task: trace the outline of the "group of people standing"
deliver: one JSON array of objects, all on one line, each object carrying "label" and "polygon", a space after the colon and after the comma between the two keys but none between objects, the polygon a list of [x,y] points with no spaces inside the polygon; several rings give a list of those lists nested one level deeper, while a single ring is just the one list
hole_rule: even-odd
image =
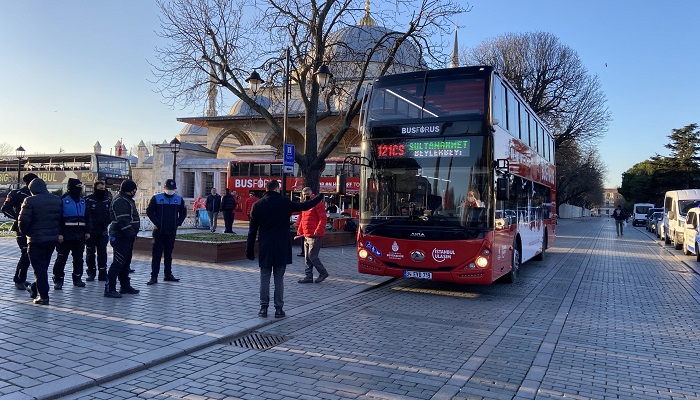
[{"label": "group of people standing", "polygon": [[[92,194],[82,198],[83,184],[79,179],[69,178],[66,193],[60,197],[49,193],[45,182],[35,174],[29,173],[22,178],[25,186],[9,193],[2,207],[2,212],[15,221],[12,228],[16,233],[20,256],[13,280],[17,289],[28,291],[35,304],[49,305],[49,288],[48,269],[54,250],[57,254],[52,273],[53,290],[63,290],[65,267],[70,254],[73,267],[71,278],[74,287],[86,287],[83,279],[83,253],[87,266],[87,281],[105,281],[104,297],[121,298],[123,294],[139,294],[138,290],[131,285],[130,277],[133,246],[140,227],[140,216],[134,200],[137,189],[136,183],[130,180],[123,181],[118,194],[113,198],[102,180],[94,182]],[[175,193],[175,180],[169,179],[165,185],[165,192],[152,196],[146,213],[154,224],[151,275],[150,285],[156,283],[160,268],[161,258],[164,254],[165,280],[175,282],[180,281],[172,275],[172,252],[177,228],[181,225],[187,215],[183,199]],[[107,242],[113,247],[113,261],[107,269]],[[34,282],[27,282],[28,269],[31,264],[34,271]],[[120,284],[120,291],[116,287],[117,279]]]},{"label": "group of people standing", "polygon": [[[94,193],[82,198],[83,183],[79,179],[69,178],[67,193],[60,197],[49,193],[45,181],[29,172],[23,178],[25,186],[10,193],[2,208],[3,213],[15,220],[12,230],[16,231],[20,257],[13,280],[17,289],[28,291],[35,304],[49,305],[49,288],[48,269],[54,250],[57,254],[53,270],[54,290],[62,290],[68,256],[72,256],[73,270],[71,276],[73,287],[86,287],[83,276],[83,252],[87,254],[87,281],[105,281],[104,296],[110,298],[120,298],[125,294],[138,294],[139,290],[132,286],[130,277],[133,246],[140,227],[140,216],[134,200],[137,190],[137,184],[130,180],[123,181],[118,194],[113,199],[102,181],[94,181]],[[290,220],[292,213],[302,212],[298,222],[297,234],[304,239],[305,276],[299,283],[321,283],[330,275],[318,256],[326,224],[326,211],[323,206],[323,195],[315,196],[309,186],[302,190],[303,202],[294,202],[281,195],[279,182],[271,179],[262,198],[245,202],[250,221],[246,257],[252,261],[255,257],[255,240],[259,240],[260,296],[259,316],[266,317],[270,302],[270,279],[274,277],[274,305],[276,318],[284,317],[284,275],[287,265],[292,263]],[[177,230],[185,220],[187,211],[182,197],[175,193],[176,185],[173,179],[165,181],[165,191],[151,197],[145,213],[154,225],[150,285],[157,284],[162,257],[164,266],[164,281],[178,282],[172,271],[172,256]],[[232,216],[236,203],[228,188],[223,199],[212,188],[212,193],[207,199],[207,210],[214,214],[224,210],[226,230],[231,232]],[[107,242],[113,247],[112,264],[107,269]],[[29,265],[34,269],[34,282],[26,282]],[[212,219],[213,232],[216,228],[216,215]],[[312,277],[314,268],[319,272],[317,278]],[[117,280],[121,286],[117,292]],[[230,209],[231,219],[226,216]]]},{"label": "group of people standing", "polygon": [[200,197],[195,200],[193,207],[197,223],[200,224],[199,212],[205,209],[210,222],[209,226],[210,232],[215,233],[217,228],[219,212],[223,215],[225,229],[223,233],[233,233],[233,227],[235,210],[237,206],[237,201],[235,195],[226,187],[224,196],[219,195],[216,188],[211,188],[211,194],[204,199]]}]

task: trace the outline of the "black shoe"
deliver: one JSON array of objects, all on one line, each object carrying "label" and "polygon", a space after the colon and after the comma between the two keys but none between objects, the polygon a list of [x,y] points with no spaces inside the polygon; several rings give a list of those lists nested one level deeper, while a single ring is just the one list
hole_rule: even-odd
[{"label": "black shoe", "polygon": [[42,305],[49,305],[49,299],[47,298],[37,297],[33,300],[33,304]]},{"label": "black shoe", "polygon": [[91,282],[95,280],[95,275],[91,275],[89,273],[86,279],[87,282]]},{"label": "black shoe", "polygon": [[286,316],[285,312],[281,308],[277,308],[275,312],[275,318],[282,318]]},{"label": "black shoe", "polygon": [[149,285],[153,285],[157,283],[157,278],[153,277],[145,284]]},{"label": "black shoe", "polygon": [[104,297],[113,298],[122,298],[122,294],[114,290],[112,291],[107,291],[104,293]]},{"label": "black shoe", "polygon": [[31,284],[27,284],[27,285],[25,288],[26,291],[29,292],[30,296],[30,298],[35,299],[38,295],[38,293],[37,292],[33,290],[33,285]]},{"label": "black shoe", "polygon": [[303,284],[309,283],[313,283],[314,281],[312,277],[308,277],[298,280],[298,283]]},{"label": "black shoe", "polygon": [[54,284],[54,290],[62,290],[63,284],[62,282],[58,282]]},{"label": "black shoe", "polygon": [[324,281],[329,275],[327,272],[322,272],[315,281],[315,283],[320,283]]},{"label": "black shoe", "polygon": [[87,285],[81,280],[75,280],[77,281],[73,281],[73,285],[77,287],[84,287]]},{"label": "black shoe", "polygon": [[299,253],[301,254],[297,254],[298,257],[304,257],[304,253]]},{"label": "black shoe", "polygon": [[105,271],[100,271],[98,274],[98,281],[106,281],[107,279],[107,275]]},{"label": "black shoe", "polygon": [[165,276],[164,281],[171,282],[178,282],[181,280],[171,275],[167,275],[169,276]]},{"label": "black shoe", "polygon": [[261,317],[267,317],[268,315],[268,307],[264,306],[261,306],[260,311],[259,309],[258,316]]},{"label": "black shoe", "polygon": [[26,286],[30,284],[27,282],[15,282],[15,286],[17,290],[26,290]]},{"label": "black shoe", "polygon": [[129,286],[125,288],[121,288],[119,292],[121,294],[138,294],[140,291],[130,286]]},{"label": "black shoe", "polygon": [[132,273],[136,272],[135,271],[135,269],[131,268],[129,268],[129,272]]}]

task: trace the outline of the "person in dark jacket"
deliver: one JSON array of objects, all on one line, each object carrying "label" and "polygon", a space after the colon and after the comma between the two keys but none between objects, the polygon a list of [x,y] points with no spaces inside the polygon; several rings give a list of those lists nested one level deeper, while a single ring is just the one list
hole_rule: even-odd
[{"label": "person in dark jacket", "polygon": [[[138,294],[139,290],[132,287],[130,283],[129,273],[134,243],[140,228],[140,217],[135,203],[133,199],[137,190],[137,184],[131,180],[124,180],[120,187],[120,192],[113,198],[111,214],[111,224],[109,230],[109,240],[113,250],[113,261],[108,270],[104,293],[104,297],[115,298],[121,298],[123,294]],[[116,282],[118,278],[120,283],[120,291],[116,291]]]},{"label": "person in dark jacket", "polygon": [[54,263],[53,272],[54,290],[62,290],[65,272],[65,266],[70,252],[73,266],[72,279],[73,285],[79,287],[86,287],[81,278],[83,273],[83,256],[86,241],[90,236],[91,227],[85,199],[81,197],[83,185],[79,179],[69,178],[68,183],[68,192],[61,197],[63,210],[61,221],[61,230],[58,241],[56,259]]},{"label": "person in dark jacket", "polygon": [[612,216],[615,220],[616,224],[617,237],[623,235],[624,224],[625,220],[626,222],[627,216],[623,208],[619,204],[617,208],[613,211]]},{"label": "person in dark jacket", "polygon": [[160,265],[161,259],[164,254],[164,281],[176,282],[180,281],[172,274],[172,254],[174,247],[177,229],[185,220],[187,213],[183,198],[175,193],[176,187],[176,183],[172,178],[165,181],[165,192],[154,195],[151,199],[147,207],[147,215],[155,227],[152,234],[153,238],[151,272],[151,277],[147,284],[150,285],[156,284],[160,269]]},{"label": "person in dark jacket", "polygon": [[217,192],[216,188],[211,188],[211,195],[207,196],[205,205],[207,210],[210,221],[210,231],[215,233],[217,226],[218,215],[221,210],[221,196]]},{"label": "person in dark jacket", "polygon": [[311,209],[323,199],[322,194],[305,203],[295,203],[280,194],[280,183],[276,180],[270,180],[266,186],[267,191],[261,199],[254,204],[250,216],[250,222],[247,242],[246,257],[250,260],[254,260],[254,246],[259,233],[259,266],[261,271],[260,290],[260,303],[261,307],[258,315],[266,318],[269,304],[269,290],[271,274],[274,274],[274,295],[275,317],[280,318],[285,316],[283,309],[284,277],[286,265],[292,263],[292,252],[289,221],[292,213]]},{"label": "person in dark jacket", "polygon": [[226,194],[222,197],[221,210],[222,211],[225,224],[225,229],[224,233],[233,233],[232,229],[234,218],[234,211],[236,207],[236,201],[234,196],[231,192],[229,188],[226,188]]},{"label": "person in dark jacket", "polygon": [[25,290],[28,284],[27,279],[27,274],[30,263],[27,251],[27,237],[19,233],[17,221],[24,199],[32,195],[28,187],[29,183],[38,176],[32,173],[28,173],[21,178],[26,185],[20,189],[12,190],[6,198],[1,210],[6,216],[14,221],[11,230],[16,232],[16,241],[20,251],[20,258],[18,262],[13,280],[18,290]]},{"label": "person in dark jacket", "polygon": [[28,254],[35,276],[34,282],[26,287],[35,304],[44,305],[49,305],[49,293],[48,270],[52,254],[58,242],[62,213],[62,202],[60,198],[48,192],[45,182],[39,178],[35,178],[30,182],[29,187],[32,196],[25,199],[22,205],[18,219],[18,225],[19,233],[27,237],[28,245]]},{"label": "person in dark jacket", "polygon": [[87,281],[94,281],[96,274],[99,281],[106,281],[107,272],[107,244],[109,240],[108,229],[111,219],[110,215],[112,199],[111,193],[106,188],[104,182],[97,180],[93,186],[94,192],[86,197],[86,205],[92,227],[89,238],[86,242],[86,251]]}]

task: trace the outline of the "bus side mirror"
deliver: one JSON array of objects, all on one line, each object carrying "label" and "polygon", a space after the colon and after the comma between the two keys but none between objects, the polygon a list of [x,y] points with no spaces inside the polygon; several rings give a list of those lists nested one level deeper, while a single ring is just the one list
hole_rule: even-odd
[{"label": "bus side mirror", "polygon": [[341,195],[345,195],[346,193],[346,178],[345,173],[341,173],[337,176],[336,181],[336,192]]},{"label": "bus side mirror", "polygon": [[509,198],[509,180],[506,178],[498,178],[496,188],[496,199],[500,201],[507,201]]}]

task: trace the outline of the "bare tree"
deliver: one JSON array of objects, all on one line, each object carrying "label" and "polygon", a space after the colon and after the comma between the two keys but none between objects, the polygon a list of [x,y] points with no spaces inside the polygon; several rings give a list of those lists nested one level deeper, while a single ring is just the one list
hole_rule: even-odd
[{"label": "bare tree", "polygon": [[[367,15],[362,0],[176,0],[169,2],[158,0],[162,14],[160,35],[170,43],[156,50],[159,64],[153,66],[161,92],[171,104],[190,104],[204,101],[210,82],[238,97],[267,122],[276,135],[282,137],[283,129],[279,117],[257,103],[254,94],[248,90],[245,80],[254,69],[264,72],[268,89],[278,87],[277,93],[284,93],[284,59],[285,49],[290,49],[293,68],[289,77],[304,106],[306,144],[302,151],[297,151],[296,160],[305,177],[307,185],[317,189],[324,160],[340,142],[360,110],[364,82],[367,78],[419,68],[426,69],[432,64],[445,62],[449,56],[441,51],[448,46],[436,42],[451,24],[450,17],[468,10],[457,0],[394,0],[383,5],[391,8]],[[317,146],[317,123],[333,113],[342,117],[334,129],[333,137],[321,150]],[[334,69],[335,80],[323,91],[313,76],[325,62]],[[353,40],[365,41],[368,46],[363,48],[355,43],[344,42],[345,37],[336,33],[351,27],[365,30]],[[416,59],[425,61],[416,65],[403,65],[399,55],[408,50]],[[397,21],[405,21],[400,27]]]},{"label": "bare tree", "polygon": [[15,150],[10,144],[6,142],[2,142],[1,144],[0,142],[0,155],[10,155],[14,154]]},{"label": "bare tree", "polygon": [[558,160],[557,165],[557,206],[567,203],[587,208],[595,204],[603,204],[603,182],[606,168],[599,155],[596,148],[592,146],[581,146],[577,144],[562,147],[557,156]]},{"label": "bare tree", "polygon": [[501,69],[506,77],[515,87],[539,117],[545,121],[553,131],[557,149],[571,142],[592,142],[604,135],[607,130],[611,117],[606,105],[606,99],[597,76],[590,75],[573,49],[561,43],[557,37],[550,33],[542,32],[533,33],[511,33],[486,41],[469,51],[464,57],[468,63],[493,65]]}]

